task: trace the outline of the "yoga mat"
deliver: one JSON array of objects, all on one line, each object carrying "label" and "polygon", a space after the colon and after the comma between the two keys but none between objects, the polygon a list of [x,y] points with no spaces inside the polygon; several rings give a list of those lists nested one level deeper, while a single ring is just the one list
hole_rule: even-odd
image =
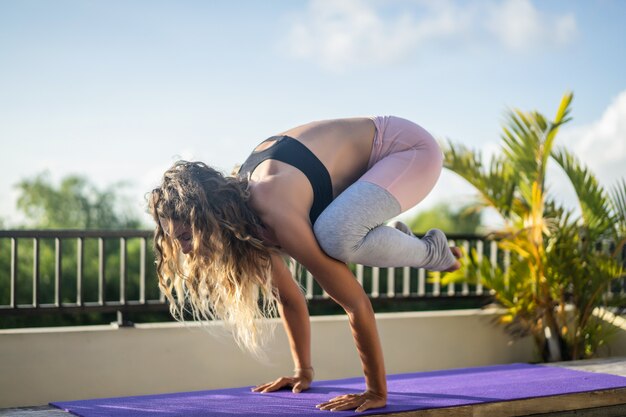
[{"label": "yoga mat", "polygon": [[49,403],[52,405],[83,417],[152,417],[195,417],[216,416],[221,417],[264,416],[294,416],[303,417],[367,415],[515,400],[615,388],[626,387],[626,378],[612,375],[572,370],[558,367],[523,364],[512,364],[484,367],[394,375],[388,375],[388,402],[386,407],[360,413],[350,412],[331,412],[316,410],[315,405],[338,395],[364,391],[364,378],[321,381],[315,381],[310,390],[297,394],[287,390],[264,394],[251,392],[249,387],[165,394]]}]

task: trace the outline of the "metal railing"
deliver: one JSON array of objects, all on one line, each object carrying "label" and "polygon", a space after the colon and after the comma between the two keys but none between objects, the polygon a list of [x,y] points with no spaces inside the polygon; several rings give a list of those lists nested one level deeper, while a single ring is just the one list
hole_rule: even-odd
[{"label": "metal railing", "polygon": [[[49,313],[117,312],[119,323],[124,312],[167,311],[168,305],[158,289],[151,242],[153,231],[137,230],[13,230],[0,232],[0,316]],[[413,268],[382,268],[350,265],[356,277],[374,303],[384,301],[447,300],[458,299],[488,301],[491,295],[480,285],[458,284],[441,285],[436,273],[429,277],[425,270]],[[462,247],[467,252],[474,248],[479,256],[488,256],[492,264],[497,263],[507,268],[511,254],[499,249],[496,242],[487,240],[484,236],[468,234],[451,234],[447,236],[453,245]],[[307,299],[312,303],[325,303],[330,298],[304,268],[292,261],[291,271],[301,285]],[[626,283],[621,279],[620,288],[609,289],[623,293]]]},{"label": "metal railing", "polygon": [[[423,268],[401,267],[380,268],[356,264],[350,266],[355,275],[357,280],[364,288],[369,297],[374,300],[382,298],[397,298],[409,299],[435,297],[458,297],[489,296],[480,284],[475,286],[467,283],[457,284],[452,283],[443,287],[440,282],[438,273],[432,273],[430,277],[427,271]],[[498,249],[497,243],[493,241],[487,241],[485,237],[472,234],[448,234],[450,245],[462,247],[467,253],[473,247],[481,257],[486,252],[492,262],[506,261],[508,255]],[[313,300],[318,298],[326,299],[330,296],[321,289],[310,273],[295,263],[291,263],[290,268],[293,275],[297,277],[305,291],[306,299]]]},{"label": "metal railing", "polygon": [[[111,231],[107,230],[13,230],[0,232],[0,294],[3,298],[0,302],[0,315],[13,315],[57,312],[62,313],[134,311],[153,311],[166,309],[165,300],[160,296],[149,298],[147,292],[158,295],[158,291],[148,291],[152,287],[156,287],[156,276],[148,271],[153,263],[150,259],[148,241],[152,236],[152,231],[130,230]],[[134,244],[135,295],[131,298],[128,293],[129,265],[128,250],[130,241]],[[116,293],[114,298],[108,292],[113,274],[118,281],[115,286]],[[116,259],[117,269],[114,274],[107,268],[110,258]],[[46,266],[42,262],[44,245],[46,250]],[[112,254],[110,246],[115,246],[118,252]],[[68,264],[73,264],[73,271],[68,271]],[[86,268],[87,261],[94,268]],[[44,274],[43,267],[48,267]]]},{"label": "metal railing", "polygon": [[[0,297],[0,315],[36,314],[50,312],[118,312],[167,310],[167,305],[162,295],[158,292],[151,248],[152,231],[124,230],[117,231],[81,230],[13,230],[0,232]],[[487,296],[481,286],[473,287],[463,284],[459,286],[452,284],[443,289],[436,280],[432,283],[428,282],[425,270],[410,268],[380,268],[351,265],[356,277],[372,299],[420,299],[432,297],[456,297]],[[314,302],[329,299],[328,294],[322,291],[309,272],[292,262],[291,269],[303,288],[307,299]],[[467,249],[472,246],[482,253],[484,244],[490,245],[490,256],[495,260],[499,254],[495,243],[485,243],[482,237],[473,235],[450,235],[450,241]],[[133,270],[132,297],[129,290],[129,244],[133,245],[134,266]],[[43,273],[42,250],[45,243],[47,272]],[[111,257],[118,260],[112,269],[107,264]],[[49,300],[44,300],[46,294],[52,294]],[[87,268],[87,261],[93,267]],[[86,292],[87,282],[91,284]]]}]

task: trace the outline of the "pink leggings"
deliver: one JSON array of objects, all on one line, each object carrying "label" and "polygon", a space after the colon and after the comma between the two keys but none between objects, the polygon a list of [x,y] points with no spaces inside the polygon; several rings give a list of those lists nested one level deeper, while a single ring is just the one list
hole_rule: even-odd
[{"label": "pink leggings", "polygon": [[423,200],[434,187],[440,175],[442,169],[443,157],[442,151],[436,141],[429,132],[411,121],[393,116],[377,116],[371,118],[377,127],[367,171],[359,180],[369,182],[378,185],[386,190],[398,200],[402,211],[406,211]]},{"label": "pink leggings", "polygon": [[443,232],[435,229],[431,230],[420,240],[411,233],[403,232],[393,227],[385,226],[385,222],[420,202],[433,188],[441,172],[443,155],[438,145],[431,135],[418,125],[403,119],[389,116],[373,118],[377,130],[367,172],[357,181],[340,194],[321,214],[314,224],[314,232],[320,246],[328,255],[344,262],[383,267],[396,267],[405,266],[420,267],[438,271],[445,270],[454,265],[456,261],[448,246],[447,238]]}]

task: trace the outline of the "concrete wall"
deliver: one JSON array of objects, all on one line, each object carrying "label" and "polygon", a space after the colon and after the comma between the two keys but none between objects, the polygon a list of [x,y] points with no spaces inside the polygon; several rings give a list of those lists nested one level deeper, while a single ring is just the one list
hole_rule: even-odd
[{"label": "concrete wall", "polygon": [[[238,349],[218,321],[209,325],[210,333],[195,326],[185,327],[177,323],[139,324],[134,328],[103,326],[35,329],[0,330],[0,407],[42,405],[52,401],[74,400],[100,397],[123,396],[199,390],[252,385],[266,382],[291,371],[292,365],[287,340],[281,326],[277,325],[275,336],[267,349],[269,363],[261,363]],[[514,342],[493,321],[497,315],[496,311],[459,310],[453,311],[378,314],[377,321],[384,349],[387,372],[391,374],[528,361],[534,361],[534,347],[530,338]],[[345,316],[312,317],[312,354],[318,380],[362,376],[360,365]],[[608,348],[600,352],[604,356],[626,356],[626,319],[612,316],[604,318],[613,323],[615,334]]]},{"label": "concrete wall", "polygon": [[[253,385],[266,382],[291,371],[292,365],[288,344],[282,327],[277,320],[276,334],[268,348],[268,363],[261,363],[237,348],[220,323],[210,323],[211,333],[196,326],[185,327],[177,323],[139,324],[134,328],[119,328],[108,326],[7,330],[0,331],[0,407],[40,405],[53,401],[74,400],[101,397],[139,395]],[[378,314],[377,321],[382,341],[388,374],[527,361],[533,360],[533,347],[530,339],[513,343],[492,321],[496,317],[493,311],[463,310],[457,311]],[[317,380],[342,378],[362,375],[346,316],[312,317],[312,354]]]},{"label": "concrete wall", "polygon": [[[0,330],[0,407],[42,405],[52,401],[74,400],[100,397],[123,396],[211,389],[259,384],[291,372],[292,366],[287,340],[280,323],[276,321],[276,334],[267,349],[268,361],[263,363],[240,351],[219,322],[209,324],[207,332],[196,325],[183,326],[177,323],[139,324],[134,328],[119,328],[107,326],[6,330]],[[530,338],[514,342],[493,322],[497,315],[496,311],[458,310],[454,311],[377,314],[377,322],[384,349],[387,372],[392,374],[516,362],[534,361],[534,347]],[[346,316],[312,317],[312,354],[317,380],[362,376],[360,366]],[[613,324],[614,335],[609,346],[600,352],[600,356],[626,356],[626,320],[603,312],[601,316]]]}]

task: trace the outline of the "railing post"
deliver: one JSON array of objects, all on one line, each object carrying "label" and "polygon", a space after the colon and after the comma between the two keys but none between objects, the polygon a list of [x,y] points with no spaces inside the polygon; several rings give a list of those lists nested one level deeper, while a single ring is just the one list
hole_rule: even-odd
[{"label": "railing post", "polygon": [[99,262],[98,285],[98,301],[99,305],[105,305],[106,296],[105,293],[105,247],[104,240],[101,236],[98,240],[98,252]]},{"label": "railing post", "polygon": [[387,296],[391,298],[395,296],[395,268],[387,268]]},{"label": "railing post", "polygon": [[18,249],[17,238],[11,238],[11,273],[10,271],[11,279],[10,308],[17,308],[17,289],[18,267]]},{"label": "railing post", "polygon": [[76,302],[78,306],[82,306],[83,302],[83,281],[84,261],[83,263],[84,255],[84,239],[80,236],[77,240],[77,284],[76,282],[77,297]]},{"label": "railing post", "polygon": [[[482,240],[477,240],[476,244],[477,260],[478,263],[481,264],[483,257],[484,245]],[[476,295],[482,295],[483,293],[482,277],[480,274],[480,270],[478,273],[476,289]]]},{"label": "railing post", "polygon": [[145,293],[146,287],[146,246],[147,248],[146,238],[141,238],[140,243],[140,255],[139,288],[139,301],[142,305],[146,303],[146,297]]},{"label": "railing post", "polygon": [[32,303],[33,307],[39,307],[39,295],[38,297],[40,282],[40,261],[39,263],[40,255],[40,243],[39,238],[33,238],[33,286]]},{"label": "railing post", "polygon": [[497,242],[491,240],[490,245],[490,263],[492,266],[492,268],[496,267],[498,263],[498,246]]},{"label": "railing post", "polygon": [[[433,278],[433,290],[432,295],[435,296],[439,297],[441,294],[441,285],[440,274],[439,272],[435,272],[432,274]],[[424,271],[423,268],[422,271]]]},{"label": "railing post", "polygon": [[419,268],[418,271],[418,288],[417,295],[420,296],[425,296],[426,292],[426,286],[425,271],[423,268]]},{"label": "railing post", "polygon": [[[447,287],[447,295],[450,296],[454,296],[455,294],[455,286],[454,282],[450,282]],[[455,241],[453,240],[449,240],[448,242],[449,246],[457,246]],[[442,275],[438,274],[438,278],[439,277]]]},{"label": "railing post", "polygon": [[379,296],[379,282],[380,268],[376,267],[371,268],[372,272],[371,291],[370,296],[373,298],[378,298]]},{"label": "railing post", "polygon": [[113,324],[115,324],[119,327],[134,327],[134,323],[132,321],[126,320],[124,318],[123,311],[121,310],[117,310],[117,321]]},{"label": "railing post", "polygon": [[312,274],[307,270],[306,273],[306,298],[310,300],[311,299],[313,299],[313,286],[314,286]]},{"label": "railing post", "polygon": [[[470,294],[468,281],[464,281],[462,285],[462,289],[461,293],[464,297]],[[463,250],[466,254],[470,252],[470,243],[468,240],[464,240],[462,246]]]},{"label": "railing post", "polygon": [[356,267],[356,278],[358,283],[362,286],[363,286],[363,280],[364,270],[364,266],[361,264],[357,264]]},{"label": "railing post", "polygon": [[56,307],[61,307],[62,303],[62,243],[60,238],[55,238],[55,294],[54,303]]},{"label": "railing post", "polygon": [[403,267],[403,288],[402,295],[407,298],[410,294],[410,267]]},{"label": "railing post", "polygon": [[127,253],[126,240],[123,236],[120,240],[120,303],[125,306],[126,300],[127,270],[126,263],[127,265]]}]

